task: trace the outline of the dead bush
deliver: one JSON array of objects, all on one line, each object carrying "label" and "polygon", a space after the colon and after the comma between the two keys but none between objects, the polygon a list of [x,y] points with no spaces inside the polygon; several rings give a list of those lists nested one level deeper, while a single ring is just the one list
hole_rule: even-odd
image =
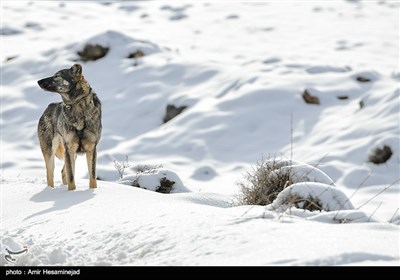
[{"label": "dead bush", "polygon": [[298,194],[290,194],[283,203],[283,204],[288,205],[295,207],[299,209],[302,209],[310,211],[319,211],[324,210],[320,201],[317,197],[309,196],[307,198],[299,196]]},{"label": "dead bush", "polygon": [[291,172],[286,169],[282,172],[280,168],[286,165],[286,161],[275,157],[275,158],[260,159],[252,169],[244,174],[243,179],[236,183],[240,190],[240,194],[238,196],[238,201],[240,205],[267,205],[273,202],[279,193],[288,186],[292,184]]}]

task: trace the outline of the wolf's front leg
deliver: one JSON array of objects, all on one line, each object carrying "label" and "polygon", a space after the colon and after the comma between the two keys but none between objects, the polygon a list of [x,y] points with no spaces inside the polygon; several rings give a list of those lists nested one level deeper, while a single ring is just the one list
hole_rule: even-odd
[{"label": "wolf's front leg", "polygon": [[50,155],[44,154],[45,163],[46,167],[47,183],[48,186],[50,187],[54,187],[54,155]]},{"label": "wolf's front leg", "polygon": [[65,168],[67,180],[68,188],[69,191],[74,190],[76,189],[75,180],[74,182],[75,168],[76,152],[77,147],[74,146],[76,145],[70,144],[65,144],[65,159],[64,157],[65,163]]}]

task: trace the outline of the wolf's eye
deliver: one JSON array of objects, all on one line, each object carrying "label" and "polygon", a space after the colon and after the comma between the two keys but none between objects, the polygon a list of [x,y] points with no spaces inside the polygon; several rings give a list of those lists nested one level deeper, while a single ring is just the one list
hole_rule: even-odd
[{"label": "wolf's eye", "polygon": [[71,109],[71,105],[65,105],[65,107],[68,111],[69,110]]}]

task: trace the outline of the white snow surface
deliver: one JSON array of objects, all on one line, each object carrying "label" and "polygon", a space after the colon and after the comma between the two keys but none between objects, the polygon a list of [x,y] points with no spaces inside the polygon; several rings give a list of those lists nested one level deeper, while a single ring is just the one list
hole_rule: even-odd
[{"label": "white snow surface", "polygon": [[[318,182],[329,185],[335,185],[332,179],[320,169],[314,166],[296,161],[290,160],[286,160],[288,161],[278,159],[274,159],[274,161],[283,165],[276,169],[271,172],[270,176],[278,176],[281,174],[289,174],[292,182],[294,183],[303,182]],[[266,161],[267,165],[269,161]]]},{"label": "white snow surface", "polygon": [[[1,1],[1,119],[1,265],[326,265],[400,265],[400,133],[399,4],[395,1],[335,1],[268,1],[262,2],[142,1],[99,2],[93,1]],[[87,43],[100,44],[111,49],[106,56],[96,61],[81,62],[84,75],[102,102],[103,116],[102,138],[98,146],[98,189],[89,190],[85,157],[79,157],[76,164],[77,190],[70,193],[61,183],[62,162],[56,161],[55,189],[46,188],[44,163],[36,134],[37,121],[49,103],[60,101],[60,96],[39,89],[37,81],[77,62],[78,52]],[[298,179],[320,182],[295,184],[289,187],[304,195],[310,183],[315,191],[325,188],[334,192],[323,200],[330,203],[334,195],[354,206],[335,208],[331,211],[313,212],[292,208],[276,210],[263,206],[238,206],[234,199],[239,190],[236,183],[259,159],[281,155],[292,166],[308,175]],[[113,162],[127,158],[134,165],[163,165],[162,172],[141,177],[148,190],[120,184],[135,179],[134,170],[129,168],[120,182]],[[367,161],[370,150],[389,145],[393,153],[387,162],[377,165]],[[168,176],[177,182],[177,188],[171,195],[153,192],[161,176]],[[181,114],[163,125],[163,118],[168,104],[187,107]],[[20,251],[25,245],[29,253],[16,256],[14,264],[5,260],[6,249]],[[320,100],[320,105],[306,104],[301,96],[305,89]],[[126,57],[140,48],[146,55],[137,61]],[[360,77],[370,81],[361,83]]]},{"label": "white snow surface", "polygon": [[328,211],[336,211],[354,209],[353,205],[351,203],[346,195],[341,191],[337,188],[333,186],[321,183],[311,182],[302,182],[300,183],[296,183],[289,186],[279,193],[277,197],[272,204],[268,205],[268,209],[278,209],[282,207],[287,207],[287,201],[290,200],[290,196],[295,196],[301,199],[313,199],[317,200],[323,210]]},{"label": "white snow surface", "polygon": [[124,175],[121,179],[117,181],[118,183],[128,185],[130,186],[137,185],[141,188],[146,189],[152,191],[157,191],[161,185],[161,180],[166,179],[172,183],[172,188],[171,193],[175,193],[186,192],[191,191],[185,187],[182,182],[178,175],[174,172],[170,170],[161,169],[157,169],[152,172],[139,172],[135,174],[130,174]]}]

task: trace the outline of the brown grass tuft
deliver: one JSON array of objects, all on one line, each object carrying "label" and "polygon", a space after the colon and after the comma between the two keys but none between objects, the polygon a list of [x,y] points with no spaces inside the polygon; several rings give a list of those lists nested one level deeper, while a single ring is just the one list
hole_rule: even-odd
[{"label": "brown grass tuft", "polygon": [[267,205],[273,202],[279,193],[288,186],[293,183],[291,176],[290,171],[281,171],[278,169],[284,166],[286,161],[275,157],[272,159],[269,158],[258,161],[251,171],[245,172],[243,179],[237,182],[241,192],[238,197],[239,205]]}]

